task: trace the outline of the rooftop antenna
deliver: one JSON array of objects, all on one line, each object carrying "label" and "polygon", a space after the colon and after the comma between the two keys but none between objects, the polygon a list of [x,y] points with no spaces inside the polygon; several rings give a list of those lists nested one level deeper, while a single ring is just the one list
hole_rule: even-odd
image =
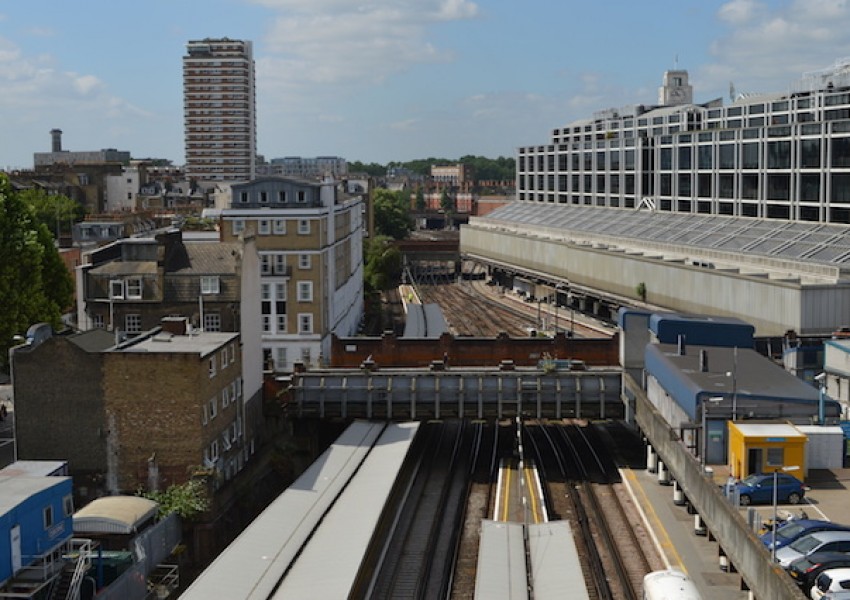
[{"label": "rooftop antenna", "polygon": [[678,55],[677,52],[674,56],[674,70],[678,70]]},{"label": "rooftop antenna", "polygon": [[736,92],[734,82],[730,82],[729,87],[729,92],[730,102],[734,102],[735,100],[735,96]]}]

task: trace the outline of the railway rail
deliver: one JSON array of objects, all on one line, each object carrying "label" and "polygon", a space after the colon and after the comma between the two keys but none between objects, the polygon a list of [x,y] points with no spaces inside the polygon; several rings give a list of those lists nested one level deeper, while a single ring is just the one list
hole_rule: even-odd
[{"label": "railway rail", "polygon": [[576,541],[590,597],[602,600],[639,598],[643,576],[652,570],[650,559],[645,554],[642,540],[636,533],[624,507],[626,499],[616,488],[619,479],[614,462],[604,449],[604,445],[592,428],[571,424],[567,425],[526,425],[525,432],[527,446],[533,449],[549,494],[545,499],[555,517],[565,518],[571,521],[577,534]]},{"label": "railway rail", "polygon": [[404,486],[404,493],[400,495],[393,510],[385,511],[384,519],[389,519],[391,523],[378,528],[387,534],[372,541],[380,549],[370,549],[371,560],[363,563],[357,585],[350,598],[445,598],[449,590],[469,481],[481,444],[481,425],[471,425],[456,421],[442,424],[430,423],[426,426],[425,437],[417,446]]}]

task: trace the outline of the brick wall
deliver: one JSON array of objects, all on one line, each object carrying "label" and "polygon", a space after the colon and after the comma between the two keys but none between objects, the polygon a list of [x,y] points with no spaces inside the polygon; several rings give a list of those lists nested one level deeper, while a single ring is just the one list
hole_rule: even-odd
[{"label": "brick wall", "polygon": [[65,338],[54,336],[31,350],[16,351],[14,355],[15,413],[18,447],[18,458],[24,460],[67,460],[73,474],[89,472],[98,473],[105,471],[105,440],[103,434],[103,399],[100,386],[102,374],[100,354],[86,352]]},{"label": "brick wall", "polygon": [[333,338],[330,366],[337,368],[358,367],[370,355],[378,367],[428,367],[433,360],[441,360],[447,354],[450,366],[495,367],[503,360],[513,360],[517,366],[534,366],[546,353],[553,358],[583,360],[588,366],[619,366],[618,337],[595,339],[571,339],[560,333],[556,338],[510,338],[504,335],[493,338],[455,338],[449,334],[444,334],[438,339],[403,339],[389,333],[379,338]]},{"label": "brick wall", "polygon": [[[115,427],[111,451],[115,452],[119,490],[134,491],[141,485],[147,486],[149,458],[154,457],[159,470],[161,488],[188,480],[190,467],[201,466],[204,448],[235,420],[238,403],[232,401],[226,409],[221,407],[221,389],[239,375],[239,360],[222,369],[216,355],[216,375],[211,379],[208,374],[208,359],[193,353],[161,353],[153,354],[116,352],[106,355],[104,365],[104,392],[107,415],[113,419]],[[217,416],[203,423],[204,406],[212,397],[217,399]]]}]

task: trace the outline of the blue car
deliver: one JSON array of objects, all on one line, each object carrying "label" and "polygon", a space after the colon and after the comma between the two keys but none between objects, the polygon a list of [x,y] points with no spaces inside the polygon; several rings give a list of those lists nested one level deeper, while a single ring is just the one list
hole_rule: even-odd
[{"label": "blue car", "polygon": [[[850,530],[850,526],[825,520],[803,519],[795,519],[779,527],[776,531],[776,548],[779,549],[793,542],[801,536],[818,531],[828,531],[837,530],[846,531]],[[773,531],[768,531],[760,536],[761,541],[770,549],[773,541]]]},{"label": "blue car", "polygon": [[[769,504],[773,502],[773,496],[774,474],[751,474],[735,484],[735,490],[739,496],[741,505],[746,505],[758,503]],[[792,476],[785,473],[776,474],[777,482],[777,499],[778,503],[797,504],[804,498],[805,489],[801,481]]]}]

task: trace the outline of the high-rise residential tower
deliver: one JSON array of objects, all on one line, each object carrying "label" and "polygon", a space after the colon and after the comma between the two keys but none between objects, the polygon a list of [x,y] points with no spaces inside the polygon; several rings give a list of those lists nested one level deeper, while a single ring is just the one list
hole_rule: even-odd
[{"label": "high-rise residential tower", "polygon": [[253,179],[255,173],[256,151],[255,73],[251,41],[209,39],[189,41],[183,61],[184,103],[184,127],[187,177],[201,182],[233,182]]}]

